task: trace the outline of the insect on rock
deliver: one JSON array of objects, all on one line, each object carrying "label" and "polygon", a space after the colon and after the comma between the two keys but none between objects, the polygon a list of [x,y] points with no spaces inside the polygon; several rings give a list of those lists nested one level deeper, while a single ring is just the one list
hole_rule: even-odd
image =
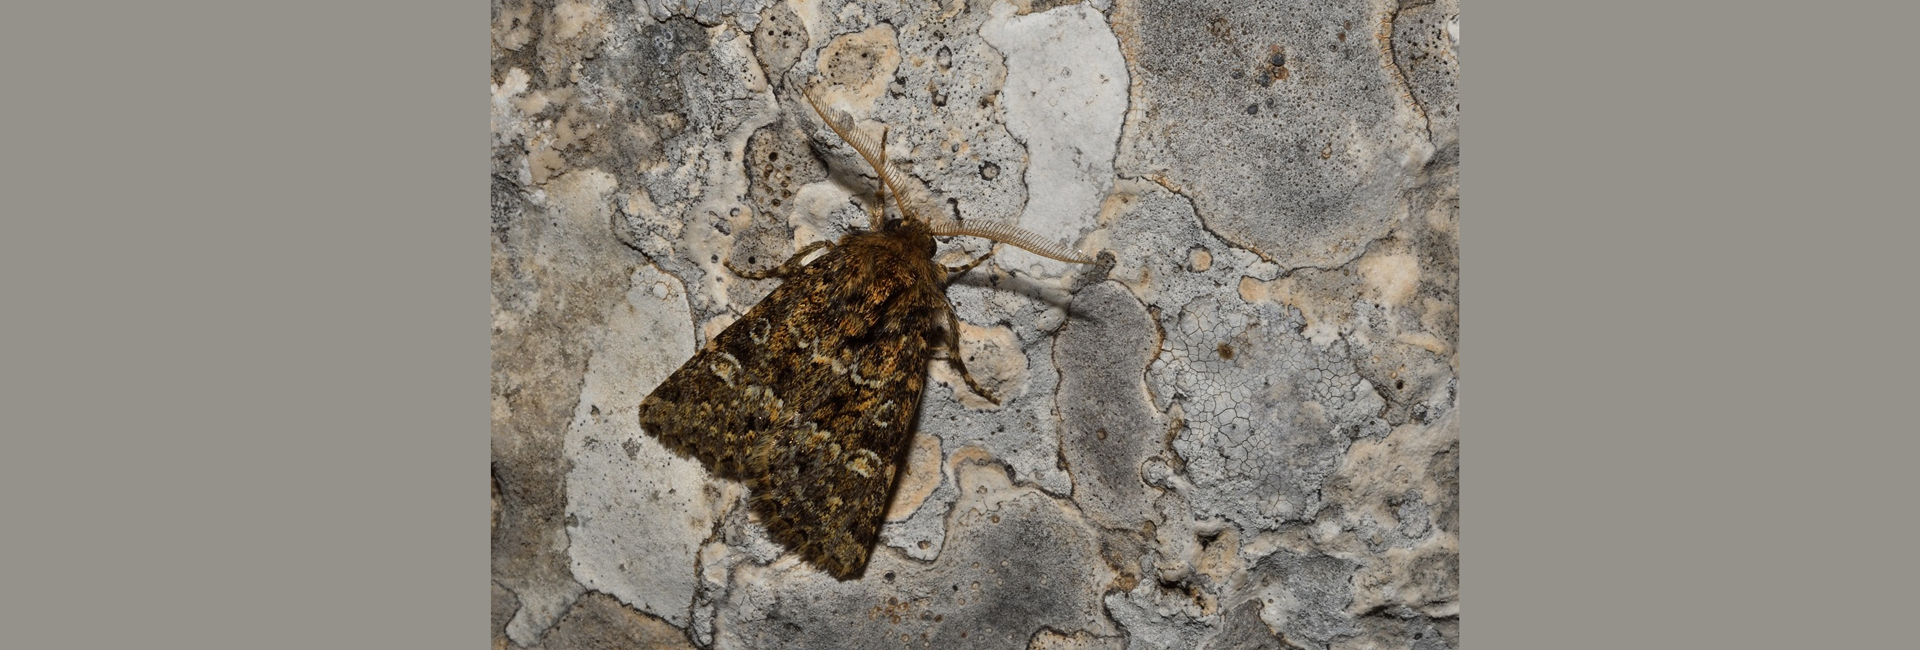
[{"label": "insect on rock", "polygon": [[[783,278],[782,284],[716,336],[645,398],[639,408],[639,424],[675,453],[699,460],[712,474],[747,485],[749,505],[775,541],[840,580],[857,579],[865,572],[909,446],[930,362],[938,358],[954,367],[972,392],[998,403],[968,372],[958,353],[958,320],[946,296],[946,286],[991,256],[991,251],[959,267],[936,264],[934,237],[973,236],[1013,245],[1052,259],[1090,265],[1085,255],[1007,223],[957,223],[899,182],[906,176],[886,159],[884,127],[877,141],[857,131],[845,113],[830,114],[803,91],[811,108],[874,169],[882,204],[871,211],[869,228],[807,245],[778,267],[756,272],[727,267],[744,278]],[[884,206],[888,195],[898,215],[889,219]]]}]

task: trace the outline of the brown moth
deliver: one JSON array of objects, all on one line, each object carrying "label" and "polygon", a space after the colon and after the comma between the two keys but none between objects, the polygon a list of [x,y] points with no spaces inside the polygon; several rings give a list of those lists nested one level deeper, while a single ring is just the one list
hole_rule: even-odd
[{"label": "brown moth", "polygon": [[[746,278],[781,277],[784,282],[701,349],[641,402],[638,419],[643,428],[674,452],[697,459],[714,475],[746,484],[750,508],[777,542],[841,581],[862,577],[906,458],[931,359],[942,358],[957,370],[971,391],[998,404],[967,371],[958,353],[958,321],[944,292],[950,282],[991,256],[991,252],[957,268],[935,263],[935,236],[976,236],[1014,245],[1052,259],[1090,264],[1094,260],[1010,224],[961,224],[947,218],[921,198],[903,196],[902,173],[886,159],[884,128],[878,142],[858,133],[844,113],[831,116],[803,91],[814,111],[875,170],[880,194],[890,194],[899,217],[888,219],[883,204],[871,213],[870,230],[854,230],[836,242],[814,241],[777,267],[762,272],[732,271]],[[822,248],[826,251],[808,263],[802,260]]]}]

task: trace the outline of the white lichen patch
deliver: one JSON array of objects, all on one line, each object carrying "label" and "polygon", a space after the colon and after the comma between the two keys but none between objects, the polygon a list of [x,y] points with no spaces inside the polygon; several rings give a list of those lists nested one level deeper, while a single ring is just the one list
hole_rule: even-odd
[{"label": "white lichen patch", "polygon": [[[1017,221],[1027,229],[1065,239],[1076,239],[1094,226],[1100,205],[1114,182],[1114,154],[1127,104],[1128,72],[1116,38],[1100,12],[1082,3],[1025,15],[1015,15],[1015,6],[996,1],[990,10],[993,17],[982,26],[980,34],[1005,56],[1006,78],[1001,94],[1008,130],[1026,146],[1029,157],[1025,181],[1029,188],[1044,188],[1032,194]],[[1023,251],[1009,250],[1000,262],[1005,266],[1059,275],[1064,269]]]},{"label": "white lichen patch", "polygon": [[678,280],[644,265],[634,272],[626,303],[616,305],[608,321],[608,335],[590,360],[574,422],[568,427],[564,453],[572,468],[567,478],[568,533],[574,578],[587,588],[609,594],[631,606],[682,627],[689,623],[688,610],[696,592],[695,557],[719,513],[721,485],[711,485],[699,462],[675,456],[637,426],[638,402],[695,351],[686,294]]}]

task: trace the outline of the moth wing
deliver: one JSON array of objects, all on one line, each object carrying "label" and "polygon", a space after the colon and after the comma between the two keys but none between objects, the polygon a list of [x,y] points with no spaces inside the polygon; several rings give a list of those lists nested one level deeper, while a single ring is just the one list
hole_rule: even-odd
[{"label": "moth wing", "polygon": [[700,460],[713,474],[748,485],[750,507],[776,541],[842,581],[861,576],[877,539],[907,447],[924,385],[929,350],[924,328],[938,307],[918,291],[918,281],[904,266],[850,263],[840,249],[829,251],[772,292],[662,383],[640,406],[640,424],[671,450]]},{"label": "moth wing", "polygon": [[640,404],[639,422],[646,431],[675,453],[698,460],[714,475],[739,482],[763,471],[778,436],[777,424],[788,410],[763,379],[750,377],[750,370],[774,362],[775,351],[751,344],[757,333],[747,324],[765,322],[769,304],[787,287],[783,286],[718,335],[651,392]]},{"label": "moth wing", "polygon": [[815,411],[820,419],[788,431],[786,442],[775,447],[768,473],[749,481],[751,506],[775,540],[842,581],[861,576],[878,539],[911,436],[926,371],[922,360],[919,373],[889,378],[890,387],[858,395],[842,394],[835,399],[838,404]]}]

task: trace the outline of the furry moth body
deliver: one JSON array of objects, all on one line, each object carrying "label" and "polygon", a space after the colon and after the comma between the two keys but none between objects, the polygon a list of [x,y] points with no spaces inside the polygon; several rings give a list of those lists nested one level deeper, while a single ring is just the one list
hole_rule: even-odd
[{"label": "furry moth body", "polygon": [[[841,581],[863,576],[909,448],[930,362],[940,352],[974,392],[997,403],[966,370],[959,357],[957,320],[944,292],[948,283],[992,254],[952,269],[934,262],[935,236],[976,235],[1068,262],[1091,263],[1085,256],[1008,224],[960,224],[918,207],[928,202],[901,193],[901,174],[885,157],[885,130],[877,143],[858,133],[845,115],[830,116],[808,95],[806,100],[834,132],[874,168],[882,194],[890,194],[900,216],[888,219],[882,206],[867,230],[855,230],[835,242],[813,242],[777,268],[757,273],[734,270],[745,278],[782,277],[784,282],[713,339],[642,401],[638,419],[643,428],[676,453],[698,459],[712,474],[747,485],[749,506],[775,541]],[[822,247],[827,251],[808,263],[802,260]]]}]

